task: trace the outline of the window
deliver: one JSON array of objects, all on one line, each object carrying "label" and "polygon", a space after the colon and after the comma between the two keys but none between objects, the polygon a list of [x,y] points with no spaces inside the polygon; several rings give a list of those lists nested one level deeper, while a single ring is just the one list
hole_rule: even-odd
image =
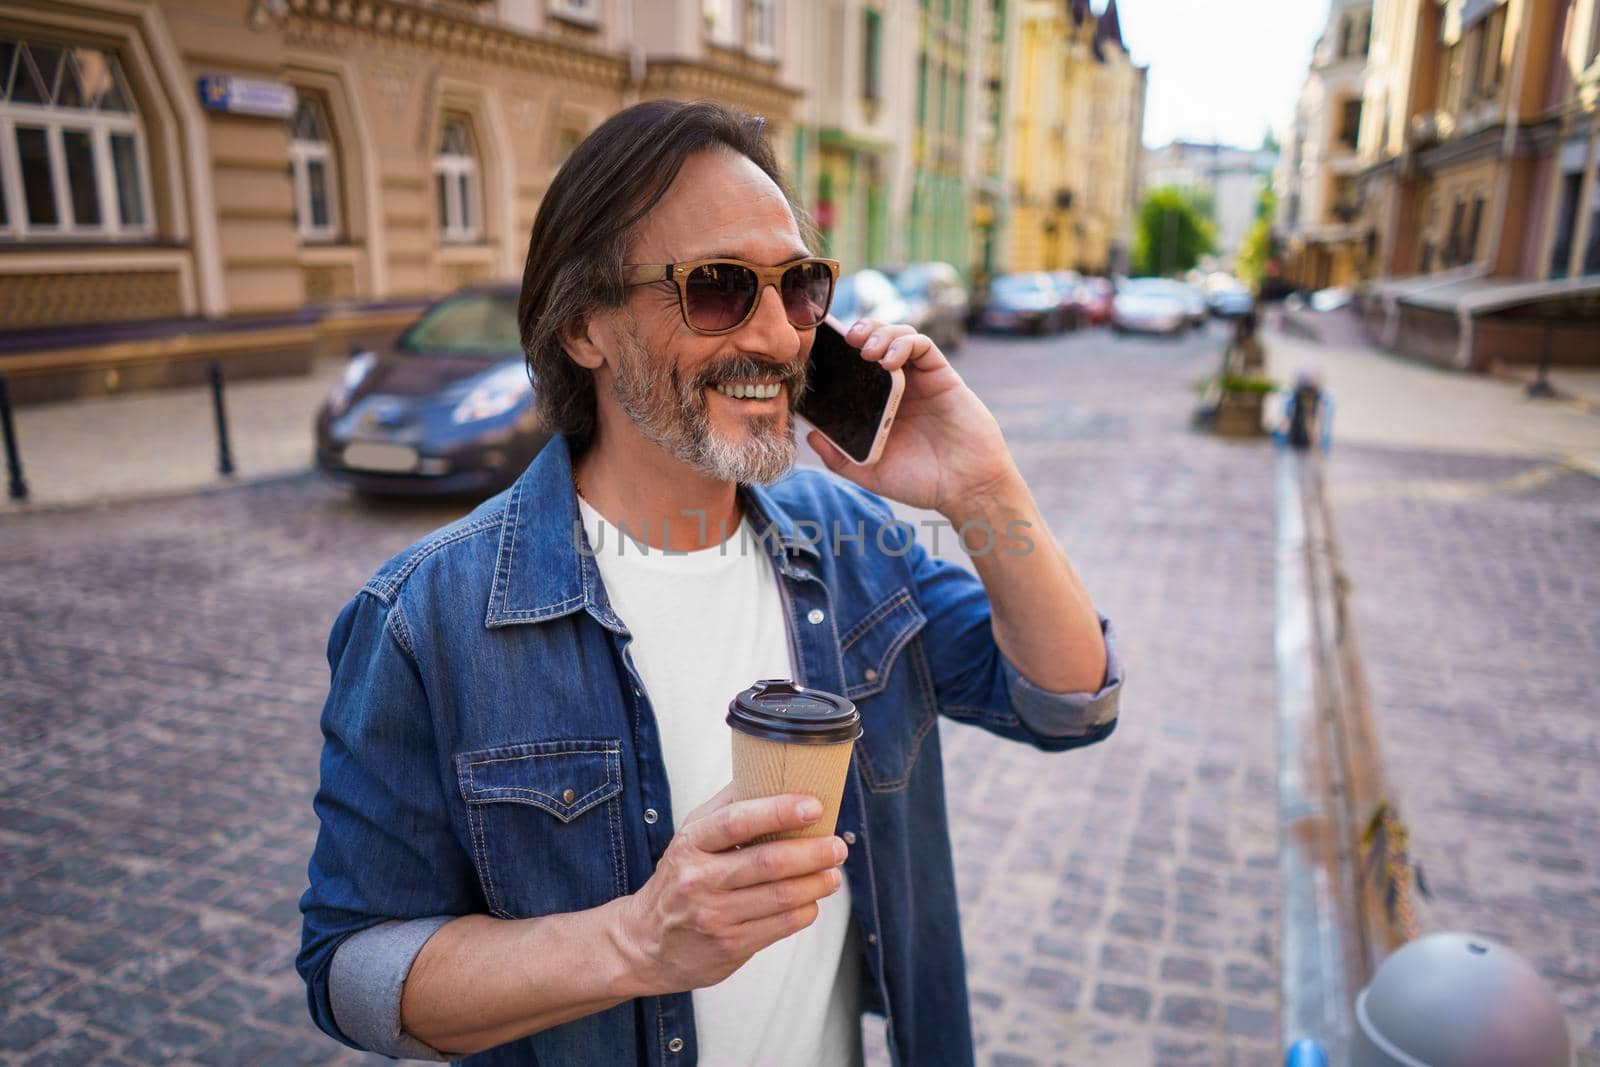
[{"label": "window", "polygon": [[597,26],[599,21],[599,0],[549,0],[548,11],[555,17],[589,26]]},{"label": "window", "polygon": [[1346,100],[1343,104],[1338,139],[1343,146],[1352,151],[1357,147],[1363,104],[1361,97],[1355,97]]},{"label": "window", "polygon": [[750,53],[758,57],[767,58],[775,57],[777,52],[777,25],[776,0],[748,0],[748,45]]},{"label": "window", "polygon": [[879,12],[870,8],[863,11],[863,57],[862,96],[867,100],[878,101],[881,97],[881,16]]},{"label": "window", "polygon": [[339,237],[338,184],[330,127],[322,104],[314,97],[300,96],[291,126],[291,168],[294,187],[296,225],[301,241],[335,241]]},{"label": "window", "polygon": [[736,47],[739,39],[736,21],[736,0],[702,0],[702,14],[706,36],[710,42],[718,46],[731,48]]},{"label": "window", "polygon": [[478,164],[468,121],[462,116],[446,116],[442,125],[440,143],[434,162],[441,239],[447,243],[476,242],[481,236]]},{"label": "window", "polygon": [[1478,240],[1483,210],[1486,202],[1484,196],[1479,196],[1474,199],[1468,223],[1465,231],[1461,258],[1463,262],[1470,262],[1476,260],[1478,249]]},{"label": "window", "polygon": [[23,239],[97,238],[112,239],[148,236],[154,231],[143,132],[133,99],[115,56],[99,49],[0,38],[0,234]]},{"label": "window", "polygon": [[1491,94],[1499,89],[1503,72],[1502,63],[1502,53],[1506,20],[1506,8],[1502,5],[1490,15],[1486,24],[1484,50],[1480,65],[1480,78],[1479,91],[1484,94]]}]

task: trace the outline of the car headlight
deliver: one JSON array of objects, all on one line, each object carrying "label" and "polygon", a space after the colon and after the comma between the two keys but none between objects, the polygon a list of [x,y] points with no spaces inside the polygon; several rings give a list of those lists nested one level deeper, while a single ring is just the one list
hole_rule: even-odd
[{"label": "car headlight", "polygon": [[333,389],[328,400],[329,412],[336,416],[343,414],[349,407],[355,392],[377,363],[377,355],[370,351],[362,351],[352,355],[340,381]]},{"label": "car headlight", "polygon": [[486,376],[465,395],[452,411],[452,423],[460,424],[484,420],[502,415],[511,410],[528,395],[530,387],[527,369],[521,364],[504,367]]}]

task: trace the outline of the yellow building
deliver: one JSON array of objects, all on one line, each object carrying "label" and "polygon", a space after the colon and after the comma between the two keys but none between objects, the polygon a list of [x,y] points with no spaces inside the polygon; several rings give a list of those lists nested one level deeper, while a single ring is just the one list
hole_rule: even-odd
[{"label": "yellow building", "polygon": [[532,218],[559,164],[588,131],[623,105],[651,96],[720,99],[767,117],[777,146],[790,144],[797,76],[783,68],[778,0],[440,0],[426,5],[395,0],[0,0],[0,127],[16,134],[0,139],[0,369],[21,399],[196,378],[200,359],[227,357],[230,373],[302,368],[317,349],[339,351],[352,339],[390,332],[423,301],[465,284],[520,275]]},{"label": "yellow building", "polygon": [[1600,142],[1600,1],[1587,0],[1376,0],[1358,153],[1363,163],[1358,186],[1373,283],[1364,307],[1372,332],[1386,346],[1465,368],[1536,360],[1600,362],[1600,195],[1595,192]]},{"label": "yellow building", "polygon": [[1097,18],[1086,0],[1025,0],[1021,11],[1018,74],[1009,101],[1012,195],[1007,269],[1012,271],[1070,269],[1099,274],[1126,270],[1142,146],[1145,70],[1132,63],[1122,39],[1115,0]]}]

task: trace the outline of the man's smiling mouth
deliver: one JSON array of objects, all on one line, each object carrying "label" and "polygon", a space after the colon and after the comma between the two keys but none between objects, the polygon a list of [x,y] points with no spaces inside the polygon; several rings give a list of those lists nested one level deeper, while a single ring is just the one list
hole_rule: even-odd
[{"label": "man's smiling mouth", "polygon": [[720,383],[713,386],[716,391],[730,398],[760,400],[771,399],[778,396],[782,388],[782,383],[734,382],[730,383]]}]

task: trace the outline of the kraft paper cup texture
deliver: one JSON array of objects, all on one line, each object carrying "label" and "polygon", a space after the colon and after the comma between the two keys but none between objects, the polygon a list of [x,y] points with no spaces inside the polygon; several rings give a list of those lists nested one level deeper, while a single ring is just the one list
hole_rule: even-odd
[{"label": "kraft paper cup texture", "polygon": [[784,743],[751,736],[732,728],[733,783],[736,801],[792,793],[811,795],[823,804],[823,814],[806,828],[764,835],[752,840],[752,844],[773,840],[830,836],[834,833],[854,742],[848,741],[829,744]]}]

